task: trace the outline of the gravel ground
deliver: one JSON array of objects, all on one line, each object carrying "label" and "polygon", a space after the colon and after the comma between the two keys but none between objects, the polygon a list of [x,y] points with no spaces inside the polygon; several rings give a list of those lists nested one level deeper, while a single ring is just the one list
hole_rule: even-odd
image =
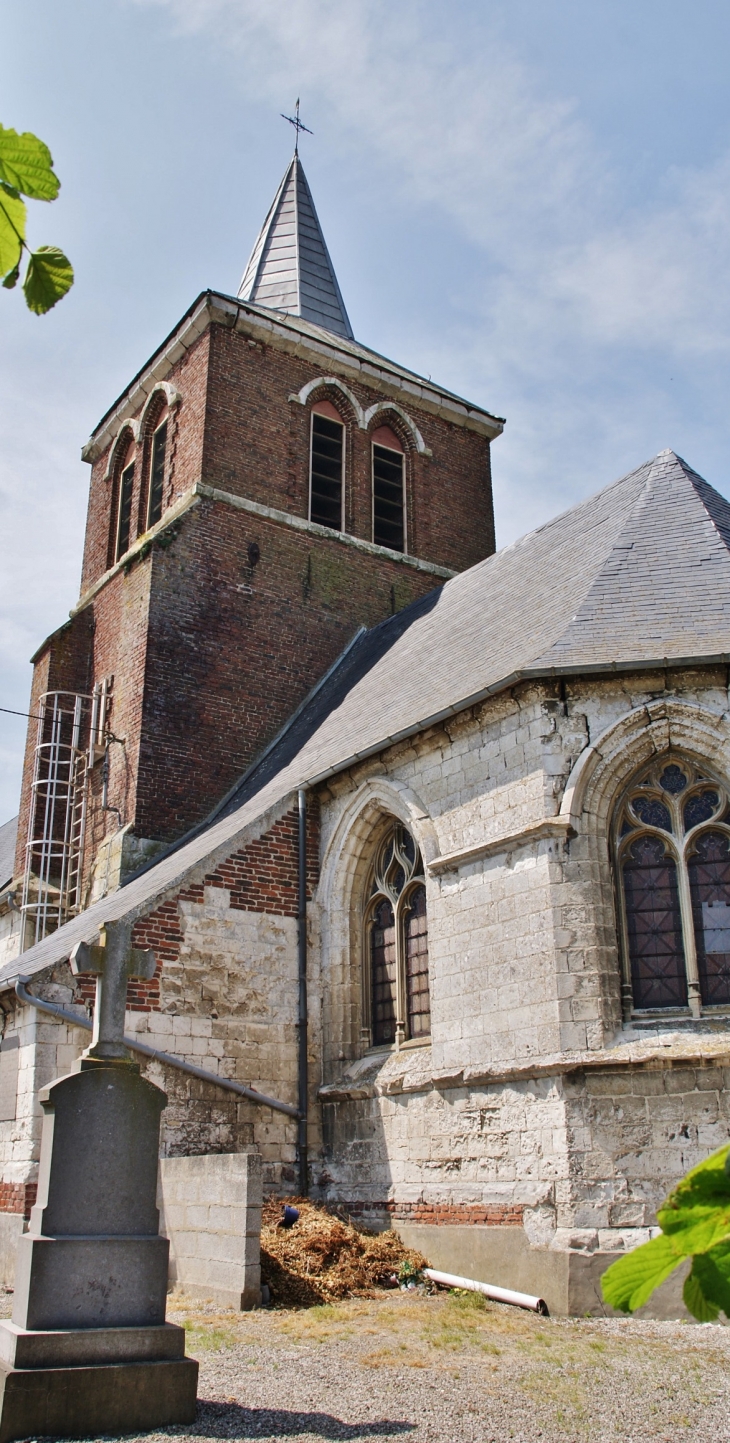
[{"label": "gravel ground", "polygon": [[402,1439],[443,1443],[573,1443],[635,1443],[658,1440],[728,1443],[730,1432],[729,1372],[730,1328],[640,1321],[545,1319],[463,1295],[397,1293],[294,1312],[273,1310],[241,1315],[174,1298],[168,1316],[189,1328],[189,1353],[200,1360],[199,1409],[196,1423],[183,1433],[174,1429],[147,1436],[150,1440],[247,1439],[300,1441]]}]

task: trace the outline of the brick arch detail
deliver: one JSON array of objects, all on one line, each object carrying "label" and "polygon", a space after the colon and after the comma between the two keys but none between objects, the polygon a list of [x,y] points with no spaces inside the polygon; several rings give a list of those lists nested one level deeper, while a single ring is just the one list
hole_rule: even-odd
[{"label": "brick arch detail", "polygon": [[341,412],[344,400],[349,409],[348,419],[360,429],[366,429],[363,409],[354,393],[345,383],[335,377],[320,376],[312,380],[302,387],[299,392],[290,394],[289,401],[304,406],[312,405],[315,399],[329,399]]},{"label": "brick arch detail", "polygon": [[432,455],[417,425],[403,408],[393,401],[373,403],[364,414],[365,429],[370,430],[386,424],[398,435],[406,450],[428,456]]}]

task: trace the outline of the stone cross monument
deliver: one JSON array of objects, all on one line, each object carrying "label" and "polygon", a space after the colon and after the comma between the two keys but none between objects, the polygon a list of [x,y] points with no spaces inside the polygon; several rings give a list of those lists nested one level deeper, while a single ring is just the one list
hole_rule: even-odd
[{"label": "stone cross monument", "polygon": [[154,975],[154,954],[131,949],[131,925],[107,922],[96,945],[78,944],[70,959],[75,975],[96,974],[97,986],[92,1043],[68,1074],[39,1093],[44,1113],[37,1201],[19,1246],[12,1322],[0,1322],[0,1441],[43,1435],[82,1436],[143,1431],[194,1419],[198,1364],[184,1356],[185,1330],[165,1323],[169,1242],[160,1236],[156,1200],[160,1118],[167,1101],[163,1091],[142,1077],[123,1040],[127,978]]}]

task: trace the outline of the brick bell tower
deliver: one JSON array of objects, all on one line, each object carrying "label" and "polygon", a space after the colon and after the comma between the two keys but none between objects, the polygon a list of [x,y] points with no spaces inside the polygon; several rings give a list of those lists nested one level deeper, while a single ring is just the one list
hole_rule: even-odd
[{"label": "brick bell tower", "polygon": [[148,858],[202,820],[273,736],[362,625],[370,627],[494,551],[489,442],[502,431],[502,421],[355,342],[300,159],[295,151],[257,240],[237,297],[204,291],[103,417],[81,453],[92,469],[80,597],[69,617],[36,652],[29,730],[20,809],[17,876],[23,879],[25,947],[115,886]]}]

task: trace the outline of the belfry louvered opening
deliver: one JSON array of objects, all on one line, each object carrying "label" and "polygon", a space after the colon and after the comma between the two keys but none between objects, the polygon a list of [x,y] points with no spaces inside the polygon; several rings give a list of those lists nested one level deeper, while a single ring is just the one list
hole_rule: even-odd
[{"label": "belfry louvered opening", "polygon": [[115,560],[119,560],[129,549],[134,478],[134,463],[123,470],[120,480],[115,555]]},{"label": "belfry louvered opening", "polygon": [[324,526],[340,531],[344,530],[343,518],[344,440],[345,429],[343,424],[328,417],[314,412],[312,416],[310,477],[310,520]]},{"label": "belfry louvered opening", "polygon": [[160,520],[162,515],[167,441],[167,420],[165,419],[155,430],[152,442],[150,468],[149,501],[147,527],[152,526]]},{"label": "belfry louvered opening", "polygon": [[374,442],[372,450],[373,494],[373,542],[400,552],[405,550],[404,471],[404,454]]}]

